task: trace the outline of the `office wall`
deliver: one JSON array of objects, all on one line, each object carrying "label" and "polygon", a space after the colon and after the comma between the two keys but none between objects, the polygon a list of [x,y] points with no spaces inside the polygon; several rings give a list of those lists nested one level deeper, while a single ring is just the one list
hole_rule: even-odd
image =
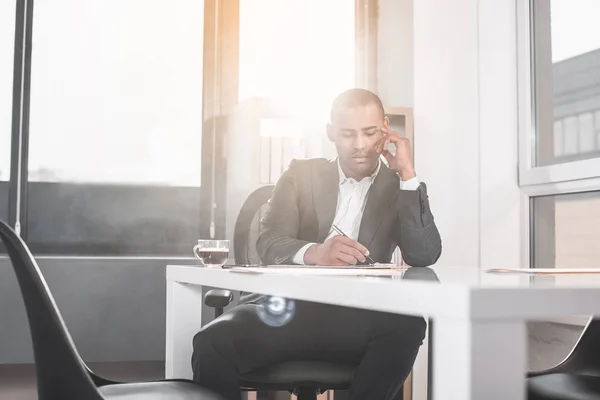
[{"label": "office wall", "polygon": [[414,63],[415,161],[419,177],[428,183],[431,204],[442,236],[444,248],[438,266],[515,267],[521,264],[521,237],[520,226],[521,196],[517,179],[517,62],[515,4],[510,1],[484,0],[464,0],[449,2],[423,0],[414,3]]},{"label": "office wall", "polygon": [[379,0],[378,15],[378,55],[377,59],[378,77],[378,93],[385,106],[404,107],[412,107],[414,103],[413,82],[414,75],[413,62],[413,0]]},{"label": "office wall", "polygon": [[[40,259],[39,264],[77,347],[85,361],[139,361],[164,359],[166,304],[165,266],[170,263],[187,264],[194,261],[186,260],[152,259],[57,259]],[[25,311],[11,264],[7,258],[0,258],[0,363],[28,363],[33,361],[31,342]],[[210,319],[210,312],[206,310],[206,319]]]},{"label": "office wall", "polygon": [[441,231],[444,247],[439,265],[500,266],[518,266],[522,262],[520,226],[521,196],[517,182],[517,126],[516,23],[514,5],[508,1],[483,1],[465,0],[441,4],[435,1],[380,0],[378,14],[378,91],[385,105],[415,107],[415,162],[418,176],[427,183],[436,220]]},{"label": "office wall", "polygon": [[478,41],[479,119],[479,179],[480,183],[479,194],[480,268],[488,268],[509,266],[514,267],[528,267],[528,261],[522,252],[524,243],[528,247],[528,238],[522,227],[522,213],[528,206],[518,185],[518,120],[519,108],[517,96],[517,28],[515,2],[510,1],[480,0],[477,12],[479,37]]}]

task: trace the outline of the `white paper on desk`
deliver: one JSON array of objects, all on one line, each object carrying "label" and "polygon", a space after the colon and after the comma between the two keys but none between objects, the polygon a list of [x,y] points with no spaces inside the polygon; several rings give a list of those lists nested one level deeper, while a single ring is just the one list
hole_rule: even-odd
[{"label": "white paper on desk", "polygon": [[579,274],[600,274],[600,268],[525,268],[521,269],[517,268],[492,268],[485,271],[489,273],[504,274],[515,274],[538,275],[556,275]]},{"label": "white paper on desk", "polygon": [[394,265],[394,268],[382,268],[372,267],[368,268],[344,267],[346,268],[318,266],[320,267],[304,267],[296,265],[292,266],[252,267],[232,267],[231,270],[237,272],[242,272],[256,274],[267,274],[271,273],[308,275],[345,276],[386,276],[401,275],[405,272],[406,268],[399,268]]},{"label": "white paper on desk", "polygon": [[296,264],[288,265],[270,265],[261,267],[257,267],[264,269],[291,268],[316,269],[362,269],[360,270],[369,269],[405,269],[405,267],[399,267],[394,264],[383,264],[377,263],[373,265],[333,265],[329,266],[325,265],[321,266],[322,265],[315,266],[311,265],[305,266],[301,266]]}]

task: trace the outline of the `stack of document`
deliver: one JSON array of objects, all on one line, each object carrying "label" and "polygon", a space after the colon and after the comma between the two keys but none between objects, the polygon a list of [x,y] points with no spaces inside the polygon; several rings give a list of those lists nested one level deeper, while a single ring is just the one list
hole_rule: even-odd
[{"label": "stack of document", "polygon": [[492,268],[485,271],[489,273],[508,274],[516,274],[539,275],[555,275],[578,274],[600,274],[600,268],[532,268],[528,269],[510,268]]}]

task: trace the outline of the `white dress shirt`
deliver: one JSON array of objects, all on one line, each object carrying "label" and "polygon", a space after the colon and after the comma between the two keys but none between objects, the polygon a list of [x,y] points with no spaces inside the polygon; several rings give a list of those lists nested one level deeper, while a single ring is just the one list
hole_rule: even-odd
[{"label": "white dress shirt", "polygon": [[[354,240],[358,239],[361,221],[367,201],[369,189],[381,168],[381,159],[373,174],[358,181],[352,178],[347,178],[342,170],[338,160],[339,184],[338,200],[333,225],[335,225],[350,238]],[[406,181],[400,181],[400,190],[417,190],[420,184],[420,182],[416,176]],[[309,243],[301,248],[294,256],[292,260],[294,264],[304,265],[304,256],[308,248],[316,243]],[[332,228],[326,240],[338,234]]]}]

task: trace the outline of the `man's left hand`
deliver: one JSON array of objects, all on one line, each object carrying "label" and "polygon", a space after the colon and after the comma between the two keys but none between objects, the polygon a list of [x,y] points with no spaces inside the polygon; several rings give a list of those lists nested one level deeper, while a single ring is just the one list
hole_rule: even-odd
[{"label": "man's left hand", "polygon": [[[408,139],[400,136],[400,134],[385,127],[382,127],[381,130],[384,135],[378,147],[378,152],[384,155],[388,163],[390,168],[398,173],[403,182],[415,177],[416,175],[413,164],[411,147]],[[395,154],[389,153],[388,146],[391,143],[395,144],[396,150]]]}]

